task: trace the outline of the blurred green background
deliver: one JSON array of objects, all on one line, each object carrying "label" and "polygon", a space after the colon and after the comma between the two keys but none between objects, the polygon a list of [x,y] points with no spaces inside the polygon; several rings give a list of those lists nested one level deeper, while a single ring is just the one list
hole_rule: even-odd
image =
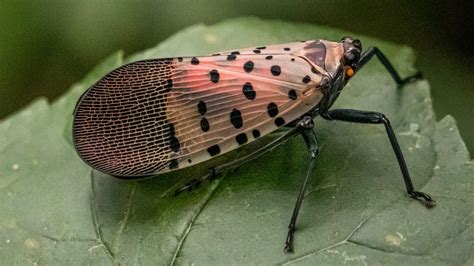
[{"label": "blurred green background", "polygon": [[211,24],[229,18],[243,16],[257,16],[263,18],[313,23],[341,28],[355,33],[375,36],[385,40],[406,44],[415,48],[417,55],[417,66],[431,83],[435,109],[439,118],[451,113],[457,120],[463,137],[472,153],[474,149],[474,92],[473,88],[474,80],[474,49],[472,41],[474,26],[472,22],[473,6],[472,1],[333,1],[311,0],[307,1],[247,0],[236,1],[224,0],[125,1],[111,0],[92,1],[52,0],[34,1],[12,0],[0,2],[0,120],[40,96],[45,96],[52,100],[62,94],[70,85],[79,80],[98,62],[116,50],[122,49],[128,54],[153,46],[179,30],[197,23]]}]

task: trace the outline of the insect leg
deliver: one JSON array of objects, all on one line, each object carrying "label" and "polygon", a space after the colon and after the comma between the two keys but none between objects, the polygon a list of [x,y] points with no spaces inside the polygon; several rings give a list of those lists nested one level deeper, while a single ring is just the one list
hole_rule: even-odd
[{"label": "insect leg", "polygon": [[301,205],[303,201],[305,192],[309,179],[312,175],[315,163],[315,159],[319,152],[318,144],[317,139],[315,133],[313,129],[314,126],[312,118],[309,116],[305,116],[298,125],[302,130],[301,132],[310,152],[310,163],[305,177],[303,182],[296,202],[293,211],[288,228],[288,232],[287,237],[285,243],[284,252],[293,252],[293,236],[296,229],[296,222]]},{"label": "insect leg", "polygon": [[376,47],[371,47],[362,54],[360,59],[356,66],[356,70],[362,68],[366,63],[372,59],[374,55],[378,58],[390,74],[399,87],[401,87],[410,82],[418,79],[422,78],[422,74],[419,72],[411,76],[402,79],[398,73],[390,62],[382,52]]},{"label": "insect leg", "polygon": [[184,186],[180,188],[175,191],[175,195],[187,190],[191,190],[195,187],[199,186],[199,184],[206,180],[211,179],[220,174],[227,171],[235,169],[248,162],[256,159],[268,153],[287,142],[289,140],[294,136],[301,133],[301,129],[302,128],[298,127],[291,128],[281,136],[261,147],[249,154],[241,157],[238,159],[217,166],[211,169],[211,171],[203,176],[192,180]]},{"label": "insect leg", "polygon": [[376,112],[364,111],[348,109],[334,109],[320,115],[325,119],[330,120],[335,120],[359,123],[384,124],[386,131],[394,152],[397,158],[399,166],[403,176],[407,192],[409,196],[422,202],[426,207],[430,208],[435,206],[435,201],[431,197],[431,196],[423,192],[415,191],[411,179],[405,160],[397,140],[393,129],[389,121],[384,114]]}]

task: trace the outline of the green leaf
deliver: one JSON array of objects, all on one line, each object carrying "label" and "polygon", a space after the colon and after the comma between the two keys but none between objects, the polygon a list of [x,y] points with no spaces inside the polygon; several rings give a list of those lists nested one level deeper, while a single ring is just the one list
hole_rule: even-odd
[{"label": "green leaf", "polygon": [[[308,155],[303,141],[298,137],[269,154],[203,185],[199,189],[174,197],[172,192],[190,177],[199,175],[208,164],[151,179],[139,181],[124,181],[93,171],[78,158],[71,143],[71,121],[73,108],[81,93],[107,72],[126,62],[146,58],[209,54],[216,51],[306,39],[323,38],[337,40],[349,33],[338,30],[311,25],[259,20],[253,17],[229,20],[212,26],[198,25],[182,31],[156,47],[124,59],[120,52],[109,57],[66,94],[50,105],[44,98],[39,100],[0,123],[0,260],[6,264],[214,264],[266,264],[287,263],[310,264],[470,264],[474,263],[474,210],[473,164],[452,118],[448,116],[437,123],[432,107],[428,81],[418,81],[399,90],[379,62],[372,62],[353,78],[336,103],[337,107],[379,111],[385,113],[394,125],[416,188],[432,195],[438,203],[436,208],[428,210],[405,194],[401,175],[383,126],[330,122],[316,118],[316,130],[322,145],[312,181],[301,210],[295,236],[295,254],[285,254],[282,249],[290,216],[308,161]],[[413,51],[409,48],[358,35],[352,35],[361,39],[365,47],[376,45],[384,51],[404,76],[415,72]],[[248,150],[241,150],[210,163],[232,160]]]}]

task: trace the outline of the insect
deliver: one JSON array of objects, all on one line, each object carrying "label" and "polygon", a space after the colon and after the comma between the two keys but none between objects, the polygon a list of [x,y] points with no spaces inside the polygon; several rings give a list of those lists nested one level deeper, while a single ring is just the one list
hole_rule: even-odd
[{"label": "insect", "polygon": [[262,137],[286,125],[292,127],[284,135],[247,156],[213,169],[212,176],[262,155],[296,135],[302,134],[309,151],[309,165],[292,214],[285,243],[285,251],[293,252],[293,238],[298,214],[308,181],[311,176],[318,150],[318,143],[313,127],[313,119],[318,115],[325,119],[360,123],[383,124],[399,164],[408,195],[422,202],[428,207],[434,206],[435,202],[428,194],[414,190],[406,163],[389,120],[382,113],[348,109],[330,109],[348,81],[368,62],[375,57],[379,59],[397,84],[401,86],[420,77],[418,74],[402,79],[386,57],[378,48],[372,47],[363,52],[361,41],[345,36],[340,42],[315,40],[249,48],[198,57],[182,57],[146,60],[129,63],[112,71],[91,87],[81,96],[74,111],[73,140],[77,153],[90,166],[104,173],[123,178],[134,178],[152,176],[191,166],[228,152]]}]

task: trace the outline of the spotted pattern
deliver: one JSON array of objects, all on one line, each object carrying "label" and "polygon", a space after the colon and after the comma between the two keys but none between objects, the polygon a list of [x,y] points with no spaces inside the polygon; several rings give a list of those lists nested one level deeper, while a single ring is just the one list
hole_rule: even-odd
[{"label": "spotted pattern", "polygon": [[200,60],[195,57],[194,56],[191,60],[191,64],[196,65],[198,65],[200,61],[198,61]]},{"label": "spotted pattern", "polygon": [[252,84],[249,82],[248,82],[243,85],[243,93],[248,100],[254,100],[256,97],[256,92],[253,88]]},{"label": "spotted pattern", "polygon": [[209,131],[210,127],[208,120],[204,117],[202,117],[200,123],[200,124],[202,131],[207,132]]},{"label": "spotted pattern", "polygon": [[171,150],[175,152],[178,152],[180,148],[180,143],[178,139],[174,136],[170,136],[169,141],[169,145]]},{"label": "spotted pattern", "polygon": [[168,79],[167,81],[167,85],[166,83],[165,88],[170,89],[173,87],[173,80],[172,79]]},{"label": "spotted pattern", "polygon": [[310,76],[308,75],[307,75],[303,78],[302,82],[305,84],[309,83],[311,80]]},{"label": "spotted pattern", "polygon": [[201,115],[205,115],[207,111],[207,106],[205,102],[201,100],[201,102],[200,100],[197,106],[198,111]]},{"label": "spotted pattern", "polygon": [[170,123],[168,124],[169,130],[169,143],[170,149],[174,152],[178,152],[180,148],[181,145],[178,139],[176,138],[175,133],[174,125]]},{"label": "spotted pattern", "polygon": [[242,145],[248,142],[248,139],[246,134],[245,133],[241,133],[237,135],[236,138],[236,142],[240,145]]},{"label": "spotted pattern", "polygon": [[[130,103],[126,110],[137,111],[138,120],[126,112],[116,121],[125,122],[130,134],[119,132],[108,135],[107,140],[118,141],[130,146],[118,148],[116,154],[127,154],[124,159],[105,153],[102,162],[106,162],[109,170],[97,167],[98,163],[84,156],[84,150],[96,145],[92,142],[86,145],[80,143],[79,137],[74,137],[75,145],[85,147],[79,153],[84,160],[99,170],[119,176],[140,176],[148,174],[157,174],[199,163],[212,157],[222,154],[270,133],[272,130],[296,119],[310,109],[310,104],[304,105],[302,101],[308,102],[308,96],[301,92],[310,88],[304,84],[314,84],[318,89],[326,69],[317,65],[307,64],[305,53],[316,57],[323,54],[314,40],[304,43],[259,47],[219,53],[212,56],[153,60],[131,63],[123,73],[112,73],[100,81],[101,86],[94,86],[101,94],[105,92],[103,88],[114,88],[113,92],[101,98],[89,91],[83,103],[79,103],[77,119],[81,119],[81,113],[91,114],[90,105],[86,105],[87,97],[96,97],[98,115],[90,117],[97,119],[101,115],[105,116],[104,125],[113,121],[112,127],[120,128],[110,117],[110,110],[110,99],[125,106]],[[322,92],[316,91],[314,98],[309,102],[316,105]],[[311,46],[319,49],[315,52],[302,47]],[[131,96],[116,92],[131,90]],[[144,71],[136,74],[143,64],[147,64]],[[92,156],[102,156],[96,149]],[[74,129],[74,134],[78,136],[80,130]],[[129,139],[112,139],[129,136]],[[99,125],[95,120],[92,126]],[[144,81],[138,85],[137,80]],[[141,93],[148,90],[149,94]],[[160,73],[156,79],[156,72]]]},{"label": "spotted pattern", "polygon": [[249,73],[253,70],[254,66],[254,63],[252,61],[248,61],[244,64],[243,68],[245,72]]},{"label": "spotted pattern", "polygon": [[295,90],[293,89],[291,89],[288,93],[288,95],[289,99],[294,100],[298,99],[297,98],[297,94]]},{"label": "spotted pattern", "polygon": [[275,125],[278,127],[282,126],[286,123],[284,119],[280,117],[279,116],[276,120],[275,118]]},{"label": "spotted pattern", "polygon": [[268,114],[270,117],[274,117],[278,115],[279,112],[278,107],[274,102],[272,102],[268,104],[267,109]]},{"label": "spotted pattern", "polygon": [[230,114],[230,121],[233,126],[237,129],[241,128],[243,125],[243,121],[241,113],[239,110],[234,108]]},{"label": "spotted pattern", "polygon": [[275,76],[279,76],[281,73],[281,67],[277,65],[273,65],[270,70],[271,70],[272,75]]},{"label": "spotted pattern", "polygon": [[255,139],[260,137],[261,135],[260,131],[256,129],[255,128],[252,132],[252,134]]},{"label": "spotted pattern", "polygon": [[210,156],[215,156],[219,154],[220,154],[221,150],[219,146],[219,145],[215,144],[217,145],[213,145],[208,148],[207,147],[207,152],[208,152]]},{"label": "spotted pattern", "polygon": [[215,69],[214,69],[210,71],[210,79],[213,83],[217,83],[219,81],[220,77],[220,76],[219,72]]},{"label": "spotted pattern", "polygon": [[169,164],[169,169],[174,170],[172,169],[177,169],[179,166],[178,160],[176,159],[172,159]]}]

